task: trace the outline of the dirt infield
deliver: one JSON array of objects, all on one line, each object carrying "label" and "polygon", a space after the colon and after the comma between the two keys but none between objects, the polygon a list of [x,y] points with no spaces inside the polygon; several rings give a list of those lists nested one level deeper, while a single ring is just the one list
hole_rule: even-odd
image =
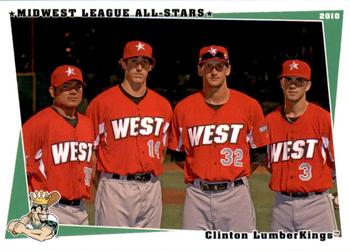
[{"label": "dirt infield", "polygon": [[179,166],[172,162],[168,162],[163,164],[164,168],[165,173],[167,171],[183,172],[182,171],[182,170]]},{"label": "dirt infield", "polygon": [[180,205],[184,203],[185,193],[185,191],[184,190],[176,189],[163,189],[162,192],[162,198],[163,204],[173,204]]}]

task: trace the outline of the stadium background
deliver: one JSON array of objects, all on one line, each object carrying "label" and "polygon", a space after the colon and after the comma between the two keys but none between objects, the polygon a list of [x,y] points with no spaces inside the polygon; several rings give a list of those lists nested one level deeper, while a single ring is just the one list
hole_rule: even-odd
[{"label": "stadium background", "polygon": [[[99,93],[123,80],[123,74],[118,64],[125,43],[131,40],[141,40],[152,44],[156,65],[148,80],[148,86],[167,98],[173,106],[181,99],[201,89],[201,80],[197,75],[196,64],[200,47],[213,44],[223,45],[228,49],[232,67],[232,72],[228,80],[229,87],[239,90],[257,99],[266,113],[284,100],[277,77],[280,73],[282,61],[291,58],[299,58],[309,62],[312,69],[312,86],[307,98],[329,110],[329,98],[327,82],[322,22],[283,21],[224,20],[204,19],[183,19],[67,18],[11,18],[14,49],[22,123],[38,111],[51,104],[51,99],[48,92],[51,72],[60,64],[71,64],[79,66],[82,70],[88,86],[84,89],[84,99],[78,110],[84,114],[87,104]],[[167,159],[165,163],[165,174],[161,177],[163,192],[163,209],[162,228],[180,228],[185,187],[182,176],[182,171]],[[251,190],[256,210],[258,230],[267,231],[270,223],[273,194],[268,188],[269,174],[261,167],[250,178]],[[90,213],[90,223],[93,223],[93,200],[87,203]],[[337,216],[339,224],[339,215],[337,210]]]}]

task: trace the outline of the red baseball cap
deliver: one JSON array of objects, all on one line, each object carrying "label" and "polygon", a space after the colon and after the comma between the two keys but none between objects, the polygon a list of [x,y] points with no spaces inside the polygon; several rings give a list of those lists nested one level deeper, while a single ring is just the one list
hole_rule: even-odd
[{"label": "red baseball cap", "polygon": [[211,60],[222,61],[226,63],[229,63],[229,58],[227,50],[223,46],[211,45],[212,46],[207,46],[200,49],[198,65]]},{"label": "red baseball cap", "polygon": [[58,66],[53,72],[51,76],[51,86],[56,87],[57,87],[71,80],[75,80],[79,81],[85,85],[86,85],[83,79],[82,73],[80,69],[74,66],[70,65],[60,65],[62,66]]},{"label": "red baseball cap", "polygon": [[301,77],[306,79],[309,80],[311,79],[311,69],[309,65],[305,62],[301,60],[295,59],[293,60],[288,60],[283,63],[282,68],[282,74],[278,77]]},{"label": "red baseball cap", "polygon": [[152,47],[147,43],[140,41],[130,41],[125,45],[123,55],[123,59],[126,59],[139,56],[146,57],[152,60],[153,62],[151,63],[155,63],[155,59],[152,56]]}]

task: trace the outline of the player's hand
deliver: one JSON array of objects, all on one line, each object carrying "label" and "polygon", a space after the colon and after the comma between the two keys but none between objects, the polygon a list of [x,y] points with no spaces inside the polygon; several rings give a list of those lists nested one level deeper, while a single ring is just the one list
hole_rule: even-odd
[{"label": "player's hand", "polygon": [[334,194],[332,194],[333,204],[335,209],[339,209],[339,201],[338,194],[336,193]]}]

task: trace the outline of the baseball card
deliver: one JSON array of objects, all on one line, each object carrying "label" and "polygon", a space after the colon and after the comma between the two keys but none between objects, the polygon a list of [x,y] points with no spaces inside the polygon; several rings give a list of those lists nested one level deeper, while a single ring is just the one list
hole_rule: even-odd
[{"label": "baseball card", "polygon": [[17,250],[22,248],[56,250],[69,247],[79,250],[210,250],[217,249],[270,250],[348,250],[350,237],[350,224],[347,182],[350,176],[346,163],[348,134],[349,80],[347,70],[349,63],[349,4],[346,0],[280,1],[159,1],[83,1],[0,1],[0,24],[2,32],[0,60],[3,88],[1,95],[3,143],[0,151],[4,172],[1,176],[2,197],[0,239],[3,250]]}]

